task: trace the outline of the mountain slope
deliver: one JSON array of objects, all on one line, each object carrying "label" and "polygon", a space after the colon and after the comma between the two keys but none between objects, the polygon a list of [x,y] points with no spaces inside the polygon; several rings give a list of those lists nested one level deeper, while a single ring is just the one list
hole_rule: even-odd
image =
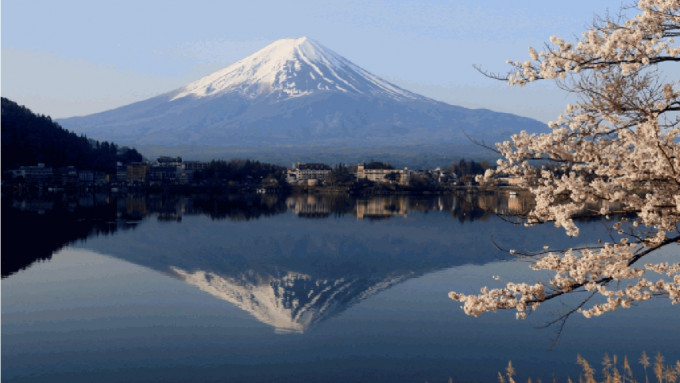
[{"label": "mountain slope", "polygon": [[307,38],[279,40],[243,60],[179,89],[150,99],[98,114],[61,120],[64,126],[96,138],[114,140],[125,144],[174,146],[181,145],[238,147],[376,147],[469,142],[465,136],[488,142],[500,141],[521,130],[538,131],[545,129],[544,124],[531,119],[482,109],[472,110],[436,101],[400,88],[366,71],[332,51]]}]

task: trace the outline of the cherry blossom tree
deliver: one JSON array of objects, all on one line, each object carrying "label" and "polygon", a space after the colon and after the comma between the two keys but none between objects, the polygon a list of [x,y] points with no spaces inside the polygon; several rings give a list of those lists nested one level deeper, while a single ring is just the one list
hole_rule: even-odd
[{"label": "cherry blossom tree", "polygon": [[[507,76],[492,75],[520,87],[537,80],[553,80],[563,89],[576,95],[577,103],[568,106],[558,120],[549,124],[550,132],[543,134],[519,133],[496,147],[503,156],[496,171],[487,171],[482,180],[490,181],[497,173],[517,177],[535,196],[537,206],[522,220],[528,225],[552,222],[571,236],[579,235],[578,216],[604,215],[612,230],[611,240],[571,249],[542,251],[517,255],[530,257],[533,270],[547,270],[554,273],[550,279],[532,284],[511,282],[498,289],[482,288],[481,293],[470,295],[454,292],[448,294],[452,299],[462,302],[464,311],[473,316],[500,309],[515,309],[517,318],[522,318],[545,301],[576,291],[588,291],[588,298],[570,312],[579,312],[586,317],[596,316],[657,297],[668,297],[673,305],[680,302],[680,110],[680,82],[677,78],[680,46],[675,39],[680,37],[680,0],[640,0],[637,6],[621,10],[630,17],[598,19],[574,44],[552,36],[543,53],[529,48],[530,60],[522,62],[508,62],[513,68]],[[650,261],[651,254],[664,247],[669,248],[671,262]]]}]

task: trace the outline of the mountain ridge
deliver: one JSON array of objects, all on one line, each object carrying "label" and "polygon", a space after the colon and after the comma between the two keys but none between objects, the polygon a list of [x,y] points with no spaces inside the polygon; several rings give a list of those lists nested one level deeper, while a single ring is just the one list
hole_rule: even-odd
[{"label": "mountain ridge", "polygon": [[93,115],[63,119],[59,121],[64,126],[97,139],[108,139],[142,148],[146,146],[183,147],[220,146],[227,152],[240,148],[278,148],[282,149],[336,147],[372,148],[440,144],[473,145],[468,139],[489,142],[503,141],[523,129],[532,132],[543,131],[547,128],[543,123],[524,117],[481,109],[469,109],[430,99],[401,88],[372,74],[311,39],[304,38],[279,40],[235,63],[185,86],[152,98]]}]

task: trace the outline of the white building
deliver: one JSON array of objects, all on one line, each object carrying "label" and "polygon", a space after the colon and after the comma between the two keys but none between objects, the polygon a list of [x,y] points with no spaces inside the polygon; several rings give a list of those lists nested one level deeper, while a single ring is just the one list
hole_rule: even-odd
[{"label": "white building", "polygon": [[[400,169],[367,169],[364,163],[359,163],[357,167],[357,179],[366,179],[373,182],[393,182],[402,185],[408,185],[410,178],[410,173],[408,168]],[[394,181],[387,177],[394,177]],[[388,176],[392,173],[396,174],[393,176]]]},{"label": "white building", "polygon": [[324,181],[327,178],[331,171],[331,167],[325,164],[317,163],[306,163],[298,162],[293,164],[292,169],[288,170],[287,175],[287,181],[290,183],[302,183],[311,180],[318,182]]}]

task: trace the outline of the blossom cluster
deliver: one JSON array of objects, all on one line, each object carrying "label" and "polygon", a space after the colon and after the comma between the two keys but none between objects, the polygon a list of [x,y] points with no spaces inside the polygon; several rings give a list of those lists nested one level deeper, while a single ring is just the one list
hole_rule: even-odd
[{"label": "blossom cluster", "polygon": [[[664,78],[664,66],[680,63],[680,46],[674,37],[680,37],[680,0],[640,0],[637,6],[638,14],[623,22],[601,21],[574,43],[553,37],[547,50],[540,53],[530,47],[530,61],[509,63],[514,67],[506,79],[510,85],[522,85],[542,79],[551,79],[578,96],[578,102],[568,106],[558,120],[549,124],[551,132],[543,134],[520,133],[497,146],[503,157],[495,171],[488,171],[479,181],[489,180],[499,174],[513,176],[536,197],[536,205],[526,218],[526,225],[552,222],[573,237],[580,233],[575,217],[596,215],[623,217],[611,225],[613,243],[601,243],[587,248],[538,253],[532,268],[556,273],[550,280],[532,285],[509,284],[503,289],[483,289],[479,295],[468,295],[452,292],[449,297],[464,303],[465,312],[474,315],[503,308],[514,308],[522,319],[529,307],[535,308],[543,301],[580,289],[602,295],[604,302],[577,310],[588,318],[658,296],[668,296],[673,304],[680,302],[680,262],[674,265],[650,264],[640,267],[639,260],[663,246],[678,246],[680,238],[680,80]],[[664,274],[662,278],[654,283],[646,277],[649,272]]]}]

